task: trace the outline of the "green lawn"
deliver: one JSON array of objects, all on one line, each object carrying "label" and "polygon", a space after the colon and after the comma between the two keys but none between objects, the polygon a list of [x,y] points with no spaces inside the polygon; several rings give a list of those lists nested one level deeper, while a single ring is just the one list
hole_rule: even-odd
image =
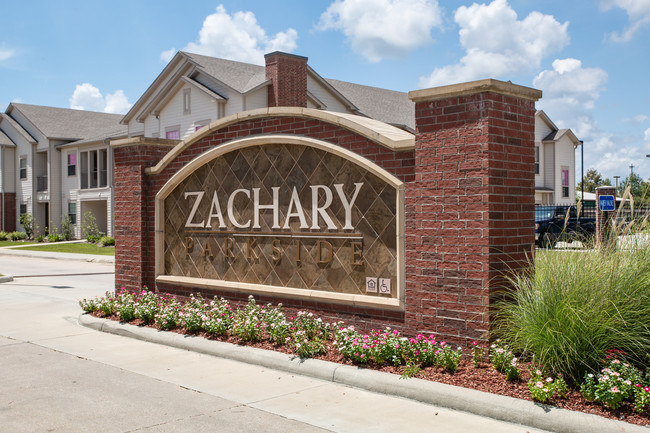
[{"label": "green lawn", "polygon": [[0,247],[12,246],[27,245],[35,244],[36,242],[31,241],[27,242],[19,241],[10,241],[6,240],[8,241],[0,241]]},{"label": "green lawn", "polygon": [[64,244],[54,243],[44,243],[22,248],[20,250],[44,251],[69,253],[88,254],[101,255],[114,256],[115,252],[115,247],[100,247],[94,244],[82,243],[68,243]]}]

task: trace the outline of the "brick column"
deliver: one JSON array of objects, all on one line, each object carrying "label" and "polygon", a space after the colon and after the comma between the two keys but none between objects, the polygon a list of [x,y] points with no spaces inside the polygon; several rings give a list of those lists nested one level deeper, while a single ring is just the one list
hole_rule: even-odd
[{"label": "brick column", "polygon": [[601,187],[596,188],[596,243],[597,247],[599,247],[609,244],[611,240],[608,232],[611,227],[611,222],[614,218],[616,211],[601,211],[599,204],[600,196],[609,195],[616,197],[616,188],[612,186],[601,186]]},{"label": "brick column", "polygon": [[268,89],[268,106],[273,107],[286,106],[307,107],[307,57],[300,56],[279,52],[274,52],[265,55],[266,71],[266,79],[272,81],[272,85]]},{"label": "brick column", "polygon": [[541,91],[495,80],[473,82],[410,92],[409,96],[416,104],[415,181],[406,185],[406,317],[409,327],[432,331],[443,338],[460,343],[486,338],[491,325],[490,304],[497,290],[504,287],[503,274],[526,268],[534,240],[534,125],[535,103],[541,96]]},{"label": "brick column", "polygon": [[116,244],[115,257],[115,288],[125,287],[130,290],[139,290],[145,285],[151,288],[155,287],[154,265],[155,261],[154,240],[155,223],[154,218],[154,202],[156,190],[150,177],[145,175],[145,168],[155,165],[170,149],[170,140],[139,138],[112,141],[114,166],[114,235]]}]

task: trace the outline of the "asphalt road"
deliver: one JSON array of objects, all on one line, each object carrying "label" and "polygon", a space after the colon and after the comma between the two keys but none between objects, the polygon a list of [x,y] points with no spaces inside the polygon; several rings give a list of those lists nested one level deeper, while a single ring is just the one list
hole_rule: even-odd
[{"label": "asphalt road", "polygon": [[0,255],[0,272],[15,275],[15,281],[0,284],[0,432],[325,432],[539,432],[533,429],[395,397],[360,390],[341,385],[95,331],[80,326],[76,321],[81,311],[76,302],[81,298],[98,296],[113,288],[113,265],[107,264]]}]

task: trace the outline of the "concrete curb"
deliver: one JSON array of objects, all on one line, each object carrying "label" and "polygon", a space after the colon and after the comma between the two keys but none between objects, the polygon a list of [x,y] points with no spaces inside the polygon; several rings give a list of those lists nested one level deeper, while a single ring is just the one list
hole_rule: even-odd
[{"label": "concrete curb", "polygon": [[0,283],[10,282],[13,281],[13,276],[11,275],[2,275],[4,276],[0,276]]},{"label": "concrete curb", "polygon": [[91,255],[87,254],[65,253],[61,253],[40,251],[33,251],[21,250],[18,248],[0,248],[0,255],[7,255],[31,257],[65,260],[71,260],[98,263],[105,263],[114,264],[114,256]]},{"label": "concrete curb", "polygon": [[342,384],[374,392],[402,397],[434,405],[544,430],[561,433],[577,433],[650,432],[650,428],[643,427],[594,415],[571,411],[528,401],[414,378],[403,380],[392,374],[313,359],[301,359],[297,356],[209,340],[200,337],[184,335],[97,318],[87,314],[81,314],[78,321],[83,326],[100,331],[237,361]]}]

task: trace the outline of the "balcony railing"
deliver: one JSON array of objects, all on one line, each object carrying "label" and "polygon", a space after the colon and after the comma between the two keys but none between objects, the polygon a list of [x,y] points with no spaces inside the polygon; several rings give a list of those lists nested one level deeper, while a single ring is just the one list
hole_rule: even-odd
[{"label": "balcony railing", "polygon": [[37,192],[43,192],[48,191],[48,178],[47,174],[42,176],[37,176]]}]

